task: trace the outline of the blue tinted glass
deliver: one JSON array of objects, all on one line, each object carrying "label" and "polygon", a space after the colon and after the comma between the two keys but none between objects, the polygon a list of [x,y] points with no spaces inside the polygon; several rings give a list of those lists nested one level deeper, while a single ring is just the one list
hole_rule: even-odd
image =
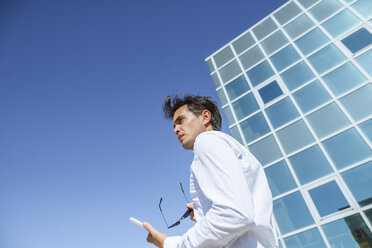
[{"label": "blue tinted glass", "polygon": [[271,67],[267,61],[265,59],[265,61],[256,66],[247,72],[247,74],[253,86],[256,86],[273,75],[274,75],[274,73]]},{"label": "blue tinted glass", "polygon": [[259,160],[262,165],[265,165],[282,157],[282,154],[273,136],[271,135],[249,146],[249,149],[252,154]]},{"label": "blue tinted glass", "polygon": [[343,173],[342,176],[345,182],[348,186],[355,198],[361,206],[364,206],[372,203],[372,182],[371,178],[372,174],[372,163],[371,161],[367,163],[359,166]]},{"label": "blue tinted glass", "polygon": [[270,59],[277,70],[278,72],[282,70],[295,62],[301,58],[299,54],[297,52],[293,47],[294,46],[290,45],[270,57]]},{"label": "blue tinted glass", "polygon": [[213,57],[215,62],[216,66],[219,67],[223,65],[233,58],[234,58],[234,55],[230,46],[227,46],[219,52]]},{"label": "blue tinted glass", "polygon": [[295,42],[296,46],[297,45],[304,55],[307,55],[322,46],[329,41],[329,40],[322,31],[318,28],[316,28],[296,41]]},{"label": "blue tinted glass", "polygon": [[240,125],[246,141],[248,143],[270,132],[270,129],[262,113],[262,112],[259,113],[243,121]]},{"label": "blue tinted glass", "polygon": [[276,81],[273,82],[267,85],[259,90],[259,93],[264,103],[266,103],[270,101],[283,94],[283,93],[278,84]]},{"label": "blue tinted glass", "polygon": [[296,192],[289,195],[274,201],[273,208],[274,214],[280,230],[282,234],[284,234],[306,226],[310,225],[314,223],[314,221],[308,209],[300,192]]},{"label": "blue tinted glass", "polygon": [[336,37],[344,33],[357,25],[361,22],[361,20],[348,10],[344,10],[321,25],[328,31],[329,35],[330,34],[334,37]]},{"label": "blue tinted glass", "polygon": [[371,119],[367,121],[359,125],[359,126],[365,135],[366,135],[370,142],[372,142],[372,119]]},{"label": "blue tinted glass", "polygon": [[372,50],[369,50],[369,51],[363,54],[357,58],[356,59],[356,60],[361,67],[372,77],[372,62],[371,64],[372,58]]},{"label": "blue tinted glass", "polygon": [[306,86],[300,90],[293,94],[293,96],[300,108],[303,113],[305,113],[309,111],[330,100],[331,100],[331,97],[321,84],[319,80],[316,80],[316,81]]},{"label": "blue tinted glass", "polygon": [[274,15],[277,21],[282,25],[294,17],[298,14],[302,12],[302,11],[295,2],[291,2],[289,3],[283,7],[277,12]]},{"label": "blue tinted glass", "polygon": [[298,3],[299,1],[301,5],[305,8],[307,8],[319,1],[320,0],[298,0]]},{"label": "blue tinted glass", "polygon": [[358,51],[371,44],[372,44],[372,35],[367,29],[363,28],[361,28],[342,40],[342,43],[353,53],[357,52]]},{"label": "blue tinted glass", "polygon": [[259,107],[252,93],[249,93],[241,98],[232,104],[235,114],[238,120],[239,120],[249,115],[259,109]]},{"label": "blue tinted glass", "polygon": [[284,239],[287,248],[297,248],[301,247],[312,248],[326,247],[326,246],[317,228],[313,228],[304,232],[299,233]]},{"label": "blue tinted glass", "polygon": [[218,95],[221,102],[221,104],[223,107],[226,103],[227,105],[227,100],[223,90],[222,88],[218,90],[217,91]]},{"label": "blue tinted glass", "polygon": [[289,160],[299,180],[302,185],[327,175],[333,172],[332,168],[321,150],[318,145],[316,145],[305,150],[290,157]]},{"label": "blue tinted glass", "polygon": [[351,124],[349,121],[340,109],[334,102],[328,105],[307,116],[308,121],[314,130],[319,139],[323,138]]},{"label": "blue tinted glass", "polygon": [[230,101],[234,100],[236,98],[251,89],[250,88],[248,84],[248,83],[245,78],[244,75],[242,75],[225,86],[225,88],[229,97]]},{"label": "blue tinted glass", "polygon": [[237,54],[239,54],[250,47],[254,44],[255,44],[254,37],[253,39],[252,35],[248,32],[246,33],[232,43],[233,46]]},{"label": "blue tinted glass", "polygon": [[317,209],[320,216],[322,217],[347,208],[350,207],[349,204],[335,181],[330,182],[308,191]]},{"label": "blue tinted glass", "polygon": [[340,101],[355,121],[359,121],[372,114],[372,84],[367,84],[367,85],[344,97],[340,100]]},{"label": "blue tinted glass", "polygon": [[323,142],[324,146],[331,158],[337,168],[341,169],[347,166],[372,156],[372,152],[371,150],[354,128],[352,128],[327,140]]},{"label": "blue tinted glass", "polygon": [[287,87],[290,91],[300,86],[309,81],[316,76],[314,74],[308,67],[305,62],[300,62],[291,68],[281,74],[281,78],[282,78]]},{"label": "blue tinted glass", "polygon": [[212,74],[212,78],[215,84],[216,88],[218,88],[221,84],[218,78],[217,73],[213,73],[215,74]]},{"label": "blue tinted glass", "polygon": [[236,60],[232,61],[232,62],[225,66],[219,71],[220,73],[221,78],[224,83],[228,82],[230,80],[234,77],[241,73],[241,70]]},{"label": "blue tinted glass", "polygon": [[319,51],[308,58],[309,61],[318,73],[321,74],[340,63],[346,60],[346,58],[344,54],[333,44],[331,44],[324,48]]},{"label": "blue tinted glass", "polygon": [[291,38],[293,39],[304,33],[308,30],[315,25],[313,21],[305,14],[303,14],[290,23],[284,27],[284,29]]},{"label": "blue tinted glass", "polygon": [[367,19],[371,17],[372,17],[372,1],[368,0],[360,0],[351,6],[363,16]]},{"label": "blue tinted glass", "polygon": [[365,82],[367,78],[363,76],[360,72],[353,64],[349,62],[324,76],[323,77],[324,81],[333,93],[337,96],[338,96]]},{"label": "blue tinted glass", "polygon": [[297,187],[297,186],[285,161],[283,160],[269,167],[265,168],[265,173],[267,177],[270,188],[272,193],[274,197]]},{"label": "blue tinted glass", "polygon": [[233,127],[232,126],[231,131],[233,136],[237,141],[243,145],[244,145],[243,142],[243,141],[239,132],[238,126],[237,125]]},{"label": "blue tinted glass", "polygon": [[372,236],[370,231],[365,223],[359,214],[354,214],[356,215],[349,216],[343,219],[338,220],[322,226],[324,232],[332,248],[348,248],[371,247],[372,240]]},{"label": "blue tinted glass", "polygon": [[274,31],[277,27],[277,26],[273,20],[270,17],[258,25],[254,28],[253,27],[253,32],[257,38],[259,40],[260,40],[266,36],[270,33]]},{"label": "blue tinted glass", "polygon": [[225,106],[227,107],[223,108],[224,111],[229,124],[229,125],[233,125],[231,124],[235,123],[235,121],[229,106]]},{"label": "blue tinted glass", "polygon": [[296,118],[300,115],[299,114],[292,102],[288,97],[284,99],[273,105],[269,107],[265,110],[274,128],[275,129]]},{"label": "blue tinted glass", "polygon": [[372,223],[372,209],[368,209],[370,210],[364,211],[364,212],[368,219],[369,219],[370,223]]},{"label": "blue tinted glass", "polygon": [[285,36],[282,31],[278,30],[278,31],[268,37],[268,38],[261,42],[261,44],[266,53],[266,54],[270,54],[274,52],[287,43],[288,43],[288,39]]},{"label": "blue tinted glass", "polygon": [[262,52],[258,46],[256,46],[246,51],[248,52],[243,53],[239,58],[245,70],[249,68],[260,61],[264,58],[264,56]]},{"label": "blue tinted glass", "polygon": [[300,120],[288,126],[277,132],[278,137],[283,147],[285,152],[288,154],[293,152],[315,141],[312,135],[303,120]]},{"label": "blue tinted glass", "polygon": [[336,0],[324,0],[309,10],[313,17],[314,16],[316,20],[320,22],[322,21],[334,13],[338,10],[344,6],[339,2]]},{"label": "blue tinted glass", "polygon": [[215,70],[211,59],[210,59],[208,60],[207,61],[207,62],[209,69],[211,73]]}]

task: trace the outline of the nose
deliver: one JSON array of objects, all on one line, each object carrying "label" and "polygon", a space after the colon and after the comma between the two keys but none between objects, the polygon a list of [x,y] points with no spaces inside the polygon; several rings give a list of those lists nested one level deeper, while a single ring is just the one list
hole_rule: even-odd
[{"label": "nose", "polygon": [[180,131],[179,125],[175,125],[174,130],[174,132],[177,136]]}]

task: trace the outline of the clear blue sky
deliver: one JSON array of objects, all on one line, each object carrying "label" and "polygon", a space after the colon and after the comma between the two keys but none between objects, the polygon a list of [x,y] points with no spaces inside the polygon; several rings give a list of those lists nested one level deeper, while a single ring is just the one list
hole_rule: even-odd
[{"label": "clear blue sky", "polygon": [[[179,188],[180,180],[188,192],[189,168],[193,156],[192,152],[183,150],[172,130],[172,124],[162,117],[161,106],[163,99],[176,91],[212,96],[219,102],[204,59],[212,53],[283,4],[283,0],[186,1],[64,0],[0,0],[0,248],[87,248],[152,247],[145,242],[147,233],[127,220],[131,216],[150,222],[159,229],[171,235],[181,235],[193,224],[188,220],[172,230],[167,231],[158,209],[159,198],[164,197],[164,212],[169,222],[175,221],[185,210],[185,201]],[[230,133],[224,120],[223,131]]]}]

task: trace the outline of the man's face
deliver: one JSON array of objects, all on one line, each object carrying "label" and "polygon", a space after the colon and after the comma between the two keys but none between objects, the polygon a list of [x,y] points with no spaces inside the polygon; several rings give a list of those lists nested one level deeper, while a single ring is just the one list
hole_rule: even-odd
[{"label": "man's face", "polygon": [[173,118],[174,132],[184,148],[185,149],[189,150],[193,149],[194,143],[197,136],[202,132],[207,130],[203,122],[203,115],[196,116],[188,109],[187,105],[184,105],[175,111]]}]

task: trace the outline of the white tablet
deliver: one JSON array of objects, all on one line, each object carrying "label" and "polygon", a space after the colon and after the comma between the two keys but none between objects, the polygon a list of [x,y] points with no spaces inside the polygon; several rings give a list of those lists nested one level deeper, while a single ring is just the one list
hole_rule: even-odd
[{"label": "white tablet", "polygon": [[130,217],[129,220],[133,223],[141,227],[143,226],[143,223],[136,219],[132,217]]}]

